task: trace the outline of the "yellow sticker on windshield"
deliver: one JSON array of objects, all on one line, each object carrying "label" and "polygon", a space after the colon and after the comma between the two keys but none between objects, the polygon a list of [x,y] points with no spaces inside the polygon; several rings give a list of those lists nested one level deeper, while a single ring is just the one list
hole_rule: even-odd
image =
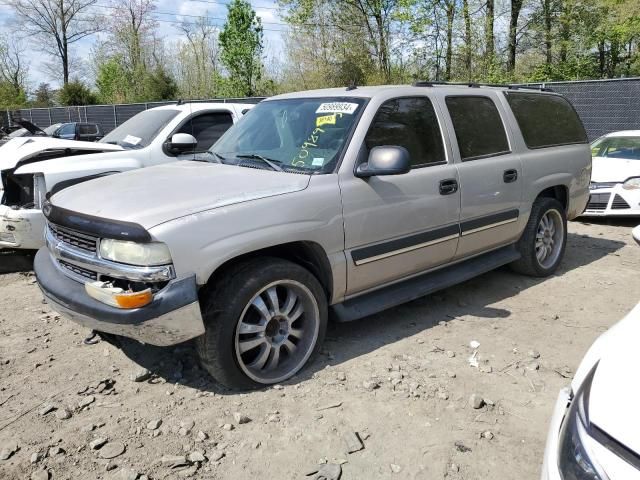
[{"label": "yellow sticker on windshield", "polygon": [[316,127],[319,127],[326,124],[335,125],[336,123],[336,115],[334,112],[334,114],[322,116],[316,118]]}]

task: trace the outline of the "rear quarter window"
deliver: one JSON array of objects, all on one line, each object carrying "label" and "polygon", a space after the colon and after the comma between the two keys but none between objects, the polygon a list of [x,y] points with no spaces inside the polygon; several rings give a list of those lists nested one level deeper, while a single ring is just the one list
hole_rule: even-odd
[{"label": "rear quarter window", "polygon": [[504,92],[508,102],[513,112],[528,148],[532,149],[589,142],[585,130],[576,112],[570,103],[564,97],[557,95],[515,92]]}]

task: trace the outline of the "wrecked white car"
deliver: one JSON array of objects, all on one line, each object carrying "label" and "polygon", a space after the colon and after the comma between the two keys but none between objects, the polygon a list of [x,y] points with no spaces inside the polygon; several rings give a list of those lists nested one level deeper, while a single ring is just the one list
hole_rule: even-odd
[{"label": "wrecked white car", "polygon": [[139,168],[180,160],[196,160],[207,151],[228,128],[241,118],[244,113],[254,105],[247,104],[218,103],[188,103],[163,106],[141,112],[112,131],[99,142],[81,142],[42,137],[27,137],[14,139],[0,148],[0,175],[3,191],[0,207],[0,249],[37,249],[44,245],[44,219],[41,208],[46,196],[73,185],[104,176]]}]

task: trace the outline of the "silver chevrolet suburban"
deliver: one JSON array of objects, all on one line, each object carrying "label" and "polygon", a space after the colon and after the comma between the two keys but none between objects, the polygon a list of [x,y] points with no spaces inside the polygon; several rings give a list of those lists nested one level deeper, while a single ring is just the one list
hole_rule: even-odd
[{"label": "silver chevrolet suburban", "polygon": [[98,179],[57,192],[44,206],[47,246],[36,254],[35,270],[41,289],[53,308],[92,330],[130,337],[154,345],[170,345],[195,338],[202,365],[220,382],[230,387],[248,388],[282,382],[297,373],[320,348],[330,315],[338,321],[356,320],[460,282],[506,264],[527,275],[542,277],[552,274],[561,262],[566,244],[567,221],[582,213],[588,201],[592,158],[584,129],[570,102],[558,94],[515,87],[457,86],[423,82],[408,86],[388,86],[307,91],[277,96],[261,102],[233,127],[198,161],[176,162]]}]

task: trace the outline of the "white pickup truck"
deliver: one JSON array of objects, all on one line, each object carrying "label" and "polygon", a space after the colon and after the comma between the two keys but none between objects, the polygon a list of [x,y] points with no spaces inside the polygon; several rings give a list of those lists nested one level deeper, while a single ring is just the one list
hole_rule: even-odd
[{"label": "white pickup truck", "polygon": [[43,137],[15,138],[0,148],[0,171],[2,199],[0,203],[0,249],[37,249],[44,245],[44,231],[45,221],[41,208],[46,197],[72,185],[108,175],[178,160],[198,160],[201,155],[207,155],[208,150],[226,130],[241,118],[254,105],[230,103],[184,103],[158,107],[141,112],[113,130],[99,142],[82,142]]}]

